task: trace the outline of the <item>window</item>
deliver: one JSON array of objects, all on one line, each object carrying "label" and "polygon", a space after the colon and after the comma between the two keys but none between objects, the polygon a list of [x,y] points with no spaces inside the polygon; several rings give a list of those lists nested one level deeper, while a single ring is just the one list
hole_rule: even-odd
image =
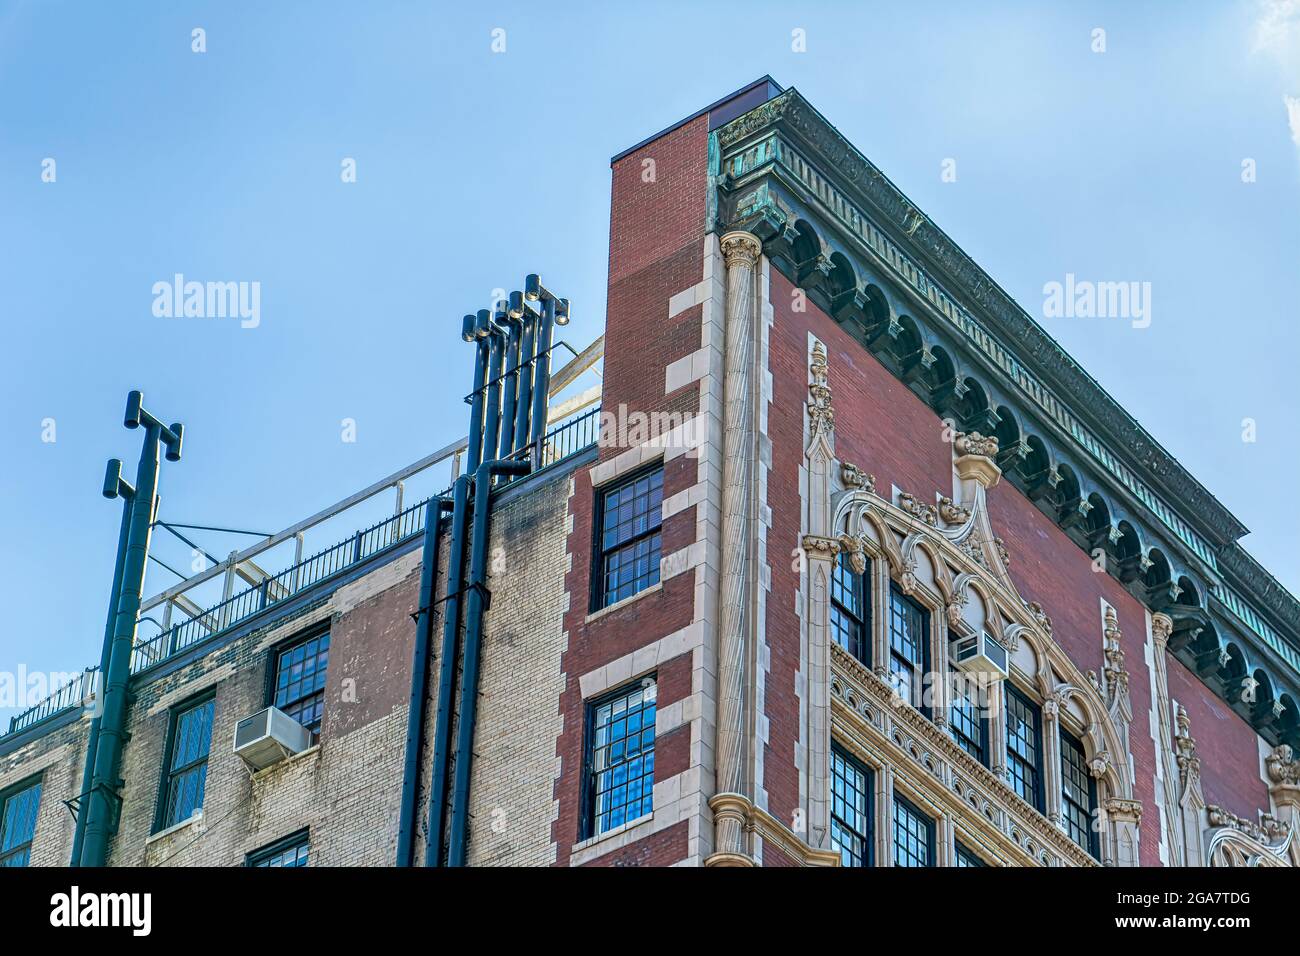
[{"label": "window", "polygon": [[1062,728],[1060,735],[1062,762],[1062,808],[1068,834],[1077,844],[1094,856],[1098,856],[1097,837],[1092,822],[1096,807],[1096,784],[1088,770],[1086,755],[1082,743]]},{"label": "window", "polygon": [[304,867],[308,865],[309,857],[309,831],[305,829],[247,856],[245,866],[256,868],[277,868]]},{"label": "window", "polygon": [[597,554],[596,592],[593,596],[593,610],[624,600],[658,583],[660,572],[663,469],[660,465],[652,471],[631,478],[602,493]]},{"label": "window", "polygon": [[954,668],[952,672],[952,701],[950,723],[953,738],[959,746],[980,763],[987,766],[987,721],[981,712],[978,696],[972,694],[972,684],[961,671]]},{"label": "window", "polygon": [[278,708],[310,730],[315,735],[319,735],[322,718],[330,636],[327,630],[304,639],[276,652],[272,702]]},{"label": "window", "polygon": [[211,740],[214,705],[214,698],[210,696],[203,701],[173,711],[166,754],[161,811],[154,830],[162,830],[187,820],[203,807],[206,773]]},{"label": "window", "polygon": [[929,666],[929,613],[916,602],[891,583],[889,626],[890,650],[890,670],[897,680],[900,694],[915,707],[923,710],[923,678]]},{"label": "window", "polygon": [[834,745],[831,753],[832,793],[831,844],[840,854],[842,865],[848,867],[864,867],[872,865],[872,794],[870,772]]},{"label": "window", "polygon": [[835,562],[831,585],[831,620],[832,634],[834,641],[864,664],[870,665],[870,605],[866,593],[866,584],[870,579],[870,561],[865,575],[855,574],[851,568],[848,555],[841,554]]},{"label": "window", "polygon": [[6,791],[0,791],[0,867],[25,867],[29,865],[41,794],[41,783],[40,778],[23,782]]},{"label": "window", "polygon": [[1008,683],[1006,687],[1007,699],[1007,758],[1009,782],[1015,792],[1041,812],[1043,804],[1040,777],[1041,755],[1041,719],[1039,709],[1035,704]]},{"label": "window", "polygon": [[959,868],[982,868],[988,866],[983,860],[959,842],[955,843],[955,865]]},{"label": "window", "polygon": [[651,812],[653,808],[654,754],[656,715],[656,684],[653,678],[646,678],[631,689],[624,687],[612,695],[590,705],[587,750],[587,804],[585,837],[599,835]]},{"label": "window", "polygon": [[934,822],[903,797],[895,794],[894,865],[901,867],[926,867],[934,865]]}]

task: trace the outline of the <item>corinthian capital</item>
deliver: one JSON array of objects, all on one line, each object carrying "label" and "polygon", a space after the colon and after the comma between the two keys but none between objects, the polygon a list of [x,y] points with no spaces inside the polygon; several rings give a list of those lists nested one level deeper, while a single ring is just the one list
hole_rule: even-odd
[{"label": "corinthian capital", "polygon": [[752,234],[744,231],[734,231],[723,236],[720,241],[720,247],[728,267],[739,266],[751,266],[757,261],[762,249],[760,240]]}]

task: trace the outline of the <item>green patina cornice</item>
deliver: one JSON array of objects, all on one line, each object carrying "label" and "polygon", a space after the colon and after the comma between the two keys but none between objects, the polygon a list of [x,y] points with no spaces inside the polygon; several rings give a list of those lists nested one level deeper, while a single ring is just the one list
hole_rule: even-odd
[{"label": "green patina cornice", "polygon": [[[973,348],[996,367],[1043,416],[1054,422],[1095,467],[1123,487],[1210,569],[1224,574],[1250,597],[1245,600],[1227,584],[1215,584],[1216,597],[1237,618],[1297,668],[1294,642],[1300,642],[1300,603],[1235,542],[1248,530],[1049,336],[1026,311],[793,88],[716,130],[710,165],[724,182],[737,180],[767,164],[778,164],[813,197],[838,226],[868,247],[892,270],[892,277],[928,302]],[[764,182],[737,198],[737,215],[763,208],[772,201]],[[1255,604],[1286,630],[1293,642],[1284,642],[1250,605]],[[717,199],[711,197],[711,225]]]}]

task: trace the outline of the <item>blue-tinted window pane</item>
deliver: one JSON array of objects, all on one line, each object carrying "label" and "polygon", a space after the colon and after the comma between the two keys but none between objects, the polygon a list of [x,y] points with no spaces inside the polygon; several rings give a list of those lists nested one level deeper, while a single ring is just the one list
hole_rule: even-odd
[{"label": "blue-tinted window pane", "polygon": [[326,632],[312,637],[282,651],[277,655],[274,705],[314,733],[319,734],[323,713],[324,692],[327,670],[330,635]]},{"label": "blue-tinted window pane", "polygon": [[896,867],[925,867],[932,866],[933,822],[905,800],[895,797],[894,855]]},{"label": "blue-tinted window pane", "polygon": [[1092,819],[1095,809],[1094,784],[1088,770],[1085,751],[1081,743],[1069,733],[1062,731],[1060,737],[1062,760],[1062,808],[1068,834],[1080,846],[1090,853],[1094,852]]},{"label": "blue-tinted window pane", "polygon": [[207,764],[211,741],[214,701],[210,699],[178,714],[175,719],[168,770],[164,811],[160,827],[164,829],[186,820],[203,806]]},{"label": "blue-tinted window pane", "polygon": [[858,575],[853,572],[846,555],[841,555],[835,562],[831,585],[831,618],[832,638],[843,648],[863,663],[870,664],[870,647],[868,626],[868,603],[866,582],[870,580],[870,566],[868,562],[866,575]]},{"label": "blue-tinted window pane", "polygon": [[598,835],[651,812],[653,808],[654,754],[657,686],[649,679],[634,689],[595,706],[592,717],[592,737],[590,754],[592,805],[591,835]]},{"label": "blue-tinted window pane", "polygon": [[600,597],[602,606],[616,603],[658,583],[661,552],[662,468],[604,492],[602,511]]},{"label": "blue-tinted window pane", "polygon": [[41,794],[41,783],[39,781],[4,797],[0,806],[0,867],[24,867],[29,864],[32,840],[34,836]]},{"label": "blue-tinted window pane", "polygon": [[1007,690],[1007,747],[1008,781],[1015,792],[1032,805],[1041,810],[1039,779],[1039,764],[1040,758],[1039,735],[1040,718],[1038,708],[1030,701],[1008,685]]},{"label": "blue-tinted window pane", "polygon": [[309,859],[309,837],[305,832],[301,837],[290,845],[277,847],[269,851],[263,851],[253,855],[249,859],[249,865],[255,868],[277,868],[304,867],[308,865]]},{"label": "blue-tinted window pane", "polygon": [[870,858],[871,820],[870,814],[871,798],[871,780],[868,772],[835,746],[831,754],[832,790],[831,842],[833,848],[840,852],[842,866],[863,867],[868,865]]}]

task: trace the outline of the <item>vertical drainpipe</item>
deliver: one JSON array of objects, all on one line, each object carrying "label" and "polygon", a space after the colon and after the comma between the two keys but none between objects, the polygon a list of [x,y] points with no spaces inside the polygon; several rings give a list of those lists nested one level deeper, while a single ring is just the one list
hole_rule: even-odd
[{"label": "vertical drainpipe", "polygon": [[496,321],[508,331],[505,355],[500,440],[498,449],[495,457],[506,458],[515,451],[515,432],[516,402],[519,372],[519,351],[522,328],[522,322],[507,310],[496,313]]},{"label": "vertical drainpipe", "polygon": [[510,311],[518,314],[522,322],[522,333],[516,405],[516,418],[514,431],[515,447],[511,451],[517,451],[529,443],[529,416],[531,405],[531,386],[535,364],[535,338],[537,319],[531,308],[524,307],[522,296],[516,292],[510,296]]},{"label": "vertical drainpipe", "polygon": [[447,776],[450,742],[450,729],[460,614],[460,595],[463,579],[465,534],[468,516],[468,494],[474,474],[467,472],[458,477],[453,487],[453,502],[452,533],[446,577],[446,594],[443,610],[443,636],[438,665],[438,692],[430,789],[429,812],[425,867],[440,867],[446,805]]},{"label": "vertical drainpipe", "polygon": [[412,664],[412,677],[408,707],[408,717],[397,844],[396,866],[408,867],[413,865],[418,766],[423,734],[428,681],[428,658],[433,638],[434,610],[432,606],[436,585],[438,557],[442,526],[441,515],[452,504],[447,498],[435,497],[429,500],[426,513],[418,610],[416,614],[416,634]]},{"label": "vertical drainpipe", "polygon": [[541,468],[541,440],[545,432],[548,401],[552,337],[555,315],[555,300],[548,297],[542,300],[536,343],[536,359],[533,372],[532,399],[532,416],[529,440],[533,445],[532,459],[536,467]]},{"label": "vertical drainpipe", "polygon": [[473,523],[466,619],[465,641],[460,690],[460,715],[458,723],[452,811],[450,821],[448,865],[455,868],[466,864],[468,804],[473,738],[477,715],[478,683],[481,656],[484,595],[487,580],[488,524],[493,474],[512,475],[528,474],[530,462],[512,459],[481,463],[475,477]]},{"label": "vertical drainpipe", "polygon": [[117,816],[114,803],[120,785],[119,774],[123,747],[127,736],[125,724],[129,700],[130,661],[136,632],[153,521],[156,514],[160,443],[166,441],[168,449],[166,456],[169,461],[180,460],[182,431],[179,425],[167,427],[142,409],[142,393],[135,391],[129,395],[125,423],[129,429],[145,425],[146,432],[137,472],[136,503],[133,507],[108,672],[103,683],[103,708],[88,803],[88,816],[82,848],[82,865],[103,866],[107,859],[109,838]]},{"label": "vertical drainpipe", "polygon": [[88,735],[82,782],[69,866],[80,866],[81,855],[88,812],[87,798],[92,782],[95,756],[99,739],[104,686],[111,661],[111,652],[124,569],[134,498],[134,489],[121,476],[122,461],[114,459],[109,461],[102,492],[106,498],[123,497],[123,508],[114,573],[98,675],[99,686],[96,690],[96,714],[92,719]]},{"label": "vertical drainpipe", "polygon": [[495,460],[499,441],[502,411],[501,406],[501,382],[503,361],[506,343],[506,335],[499,327],[487,320],[489,351],[489,356],[484,413],[483,461]]},{"label": "vertical drainpipe", "polygon": [[486,340],[486,325],[480,323],[475,315],[466,315],[463,321],[462,336],[465,341],[475,343],[477,349],[474,377],[473,393],[471,399],[471,411],[467,453],[466,472],[472,474],[482,460],[483,394],[487,364],[488,346]]}]

